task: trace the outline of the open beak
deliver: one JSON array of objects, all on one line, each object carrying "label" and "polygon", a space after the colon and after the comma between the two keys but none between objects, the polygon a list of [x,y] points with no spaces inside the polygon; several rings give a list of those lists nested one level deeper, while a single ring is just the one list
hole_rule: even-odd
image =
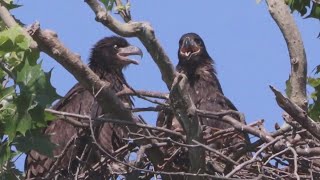
[{"label": "open beak", "polygon": [[135,55],[140,55],[142,59],[143,54],[140,48],[131,45],[126,47],[120,48],[119,49],[117,55],[124,64],[132,64],[130,63],[138,65],[139,63],[139,62],[135,60],[128,57],[128,56]]},{"label": "open beak", "polygon": [[186,37],[183,41],[183,42],[180,48],[180,52],[178,53],[182,54],[180,55],[186,57],[188,60],[194,55],[200,52],[200,48],[198,44],[192,39],[188,37]]}]

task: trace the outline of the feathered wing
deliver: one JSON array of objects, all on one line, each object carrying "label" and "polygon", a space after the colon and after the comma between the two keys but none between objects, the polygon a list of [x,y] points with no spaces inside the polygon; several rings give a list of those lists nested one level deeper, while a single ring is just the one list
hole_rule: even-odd
[{"label": "feathered wing", "polygon": [[[54,171],[59,169],[62,176],[74,174],[75,170],[78,165],[79,160],[73,161],[75,156],[82,157],[85,161],[85,169],[99,161],[101,153],[92,141],[89,128],[77,128],[60,119],[58,119],[48,124],[44,130],[44,134],[50,135],[50,140],[59,146],[53,150],[54,156],[58,156],[63,152],[64,155],[56,159],[41,155],[35,151],[28,153],[25,165],[27,178],[38,177],[44,177],[51,169]],[[124,38],[115,36],[106,37],[97,42],[92,49],[89,61],[89,66],[93,72],[100,77],[101,80],[110,82],[112,90],[116,92],[121,91],[124,85],[128,86],[122,72],[123,68],[131,64],[139,64],[134,60],[131,59],[127,56],[134,55],[142,55],[142,51],[137,47],[130,45]],[[60,111],[85,115],[89,115],[92,119],[103,115],[102,109],[90,92],[85,89],[78,83],[68,92],[66,96],[55,105],[53,109]],[[123,144],[122,140],[125,128],[108,123],[104,123],[98,127],[94,127],[94,136],[97,141],[105,151],[111,152],[118,148]],[[122,102],[131,107],[133,104],[129,96],[121,96]],[[74,135],[76,138],[71,146],[66,146],[70,141]],[[78,121],[83,120],[74,118]]]},{"label": "feathered wing", "polygon": [[[76,84],[67,94],[64,98],[57,103],[52,109],[65,112],[81,114],[86,115],[90,112],[94,99],[90,93],[83,88],[80,84]],[[77,128],[63,120],[57,118],[57,120],[50,122],[48,126],[44,131],[44,134],[50,135],[50,141],[58,146],[53,151],[53,156],[57,156],[61,154],[64,148],[73,136],[77,134],[78,130]],[[40,154],[32,149],[27,156],[25,167],[26,169],[26,178],[37,177],[43,177],[47,174],[54,163],[54,159]],[[72,155],[72,149],[70,148],[61,159],[59,163],[56,168],[68,169],[70,158]],[[76,120],[81,121],[80,118]]]},{"label": "feathered wing", "polygon": [[[63,156],[53,170],[63,169],[62,174],[67,174],[67,171],[75,172],[75,165],[73,165],[72,159],[82,151],[86,143],[86,139],[81,138],[86,132],[78,128],[77,128],[63,120],[58,119],[51,122],[44,131],[44,134],[50,135],[51,142],[59,146],[53,150],[53,155],[57,156],[61,154],[67,144],[75,134],[77,138],[76,142],[72,142],[73,144],[77,143],[77,149],[72,148],[73,146],[66,151]],[[89,115],[93,118],[103,115],[102,110],[92,95],[78,83],[68,92],[66,96],[55,105],[53,107],[54,110],[60,111],[85,115]],[[123,145],[122,137],[124,137],[124,129],[119,126],[113,125],[109,123],[105,123],[95,129],[95,136],[98,142],[106,151],[111,152],[117,149]],[[26,178],[39,177],[45,177],[56,161],[52,158],[42,155],[32,149],[27,156],[25,167],[26,167]],[[96,152],[90,154],[86,159],[90,159],[91,162],[97,162],[100,153]],[[131,107],[131,102],[130,98],[126,97],[122,101],[128,101]],[[118,88],[123,87],[116,83]],[[78,121],[82,119],[74,119]]]},{"label": "feathered wing", "polygon": [[[224,96],[220,83],[216,75],[216,72],[213,66],[214,62],[208,54],[203,41],[200,36],[194,33],[187,33],[182,36],[179,42],[179,48],[178,52],[179,62],[176,68],[178,72],[186,75],[189,83],[187,87],[187,90],[196,108],[203,110],[214,112],[221,112],[229,110],[237,110],[236,108],[228,98]],[[229,155],[236,159],[239,157],[233,153],[237,152],[238,145],[241,145],[249,143],[249,139],[247,134],[240,132],[233,133],[228,136],[216,137],[212,137],[217,131],[233,127],[229,124],[223,121],[219,118],[211,118],[199,117],[199,125],[205,125],[204,138],[209,146],[224,152],[224,154]],[[166,127],[175,130],[182,131],[182,127],[172,112],[160,112],[157,121],[157,126]],[[179,159],[173,163],[173,166],[178,164],[178,170],[187,170],[188,166],[188,159]],[[213,170],[220,172],[231,170],[228,166],[225,169],[221,168]],[[240,122],[241,118],[236,115],[231,115]],[[173,152],[172,148],[166,151]],[[183,160],[185,163],[180,164]],[[170,158],[170,153],[167,154]],[[210,155],[210,158],[215,157]]]}]

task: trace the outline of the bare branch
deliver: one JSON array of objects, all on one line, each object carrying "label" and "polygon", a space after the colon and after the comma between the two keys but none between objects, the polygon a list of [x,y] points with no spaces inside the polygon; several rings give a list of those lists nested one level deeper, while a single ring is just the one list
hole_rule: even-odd
[{"label": "bare branch", "polygon": [[163,81],[164,81],[169,89],[170,89],[172,83],[174,79],[176,73],[171,62],[169,58],[160,44],[156,37],[153,29],[148,22],[137,22],[131,21],[127,23],[122,23],[118,21],[110,15],[108,13],[100,4],[97,0],[84,0],[90,7],[96,15],[96,20],[104,25],[114,32],[122,36],[127,37],[138,37],[152,57],[155,62],[158,66],[161,72]]},{"label": "bare branch", "polygon": [[145,96],[154,98],[165,99],[165,100],[169,98],[169,94],[160,92],[147,91],[141,90],[133,90],[129,88],[124,88],[123,90],[116,93],[117,96],[129,95],[136,96]]},{"label": "bare branch", "polygon": [[315,122],[308,116],[306,111],[305,111],[289,99],[283,96],[281,92],[276,89],[272,86],[270,86],[271,89],[274,93],[276,97],[276,100],[279,106],[285,111],[296,121],[304,128],[308,130],[313,136],[320,140],[320,125]]},{"label": "bare branch", "polygon": [[302,39],[299,31],[294,21],[294,19],[290,12],[288,7],[283,0],[266,0],[268,5],[269,11],[272,17],[277,24],[281,31],[287,44],[288,49],[290,58],[291,68],[289,91],[291,91],[289,94],[289,98],[296,104],[304,110],[308,109],[307,108],[306,88],[307,76],[306,78],[307,73],[307,61],[304,48]]},{"label": "bare branch", "polygon": [[216,150],[212,148],[210,148],[210,147],[203,144],[195,140],[193,140],[191,141],[198,145],[209,151],[210,151],[218,155],[224,159],[224,160],[229,161],[227,162],[234,164],[232,165],[237,165],[240,163],[235,162],[235,161],[228,157]]},{"label": "bare branch", "polygon": [[278,141],[283,137],[281,136],[279,137],[278,137],[274,139],[265,145],[258,151],[255,154],[250,160],[246,161],[241,164],[240,164],[233,169],[230,173],[226,175],[227,178],[228,176],[228,178],[232,176],[241,169],[250,164],[256,161],[257,161],[258,155],[264,150]]},{"label": "bare branch", "polygon": [[[122,124],[130,126],[134,126],[138,127],[143,128],[160,131],[173,135],[185,140],[185,137],[180,133],[170,130],[166,128],[149,126],[150,125],[140,123],[124,121],[116,119],[106,118],[92,118],[92,120],[102,122],[111,123]],[[61,118],[76,126],[85,127],[89,127],[89,124],[87,123],[76,123],[69,118],[67,117],[81,118],[79,119],[89,120],[91,119],[90,116],[77,114],[65,112],[58,111],[50,109],[46,109],[46,111],[54,114],[59,116]]]},{"label": "bare branch", "polygon": [[294,175],[295,175],[297,180],[300,180],[300,176],[298,174],[298,159],[297,161],[298,157],[297,153],[294,148],[290,147],[287,148],[293,153],[294,163]]},{"label": "bare branch", "polygon": [[[265,142],[269,142],[273,140],[273,137],[268,133],[260,130],[256,128],[242,123],[235,119],[226,112],[217,112],[219,113],[207,111],[201,110],[197,110],[197,112],[199,116],[208,117],[213,117],[222,116],[221,120],[225,121],[226,123],[230,124],[236,129],[239,131],[243,131],[254,135],[260,138]],[[230,111],[231,113],[235,113],[236,112]]]}]

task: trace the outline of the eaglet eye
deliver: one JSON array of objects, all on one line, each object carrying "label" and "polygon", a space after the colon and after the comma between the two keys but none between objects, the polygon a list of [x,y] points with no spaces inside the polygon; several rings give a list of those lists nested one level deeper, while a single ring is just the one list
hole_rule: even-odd
[{"label": "eaglet eye", "polygon": [[119,49],[118,45],[114,45],[113,47],[116,51],[117,50]]},{"label": "eaglet eye", "polygon": [[194,39],[195,42],[199,45],[201,45],[201,40],[199,39]]}]

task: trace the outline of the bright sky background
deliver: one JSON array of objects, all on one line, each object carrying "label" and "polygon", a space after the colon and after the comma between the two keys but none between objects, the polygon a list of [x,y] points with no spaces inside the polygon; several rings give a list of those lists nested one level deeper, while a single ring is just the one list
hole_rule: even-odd
[{"label": "bright sky background", "polygon": [[[149,21],[154,28],[156,36],[160,41],[175,66],[177,62],[178,41],[182,34],[189,32],[198,33],[204,40],[209,54],[215,61],[219,79],[225,94],[246,117],[248,123],[261,119],[265,119],[267,128],[272,131],[276,121],[282,124],[281,112],[268,85],[273,85],[284,93],[285,87],[285,82],[288,78],[290,70],[289,58],[285,42],[280,31],[269,14],[265,3],[256,4],[256,0],[238,1],[231,2],[206,0],[198,1],[180,1],[164,0],[160,1],[142,0],[131,0],[131,9],[133,20],[138,21]],[[50,29],[56,32],[63,43],[74,52],[80,54],[83,61],[87,62],[90,50],[93,44],[100,39],[114,34],[102,25],[96,22],[94,14],[84,1],[74,0],[56,0],[52,1],[34,0],[32,1],[18,1],[24,6],[13,11],[14,15],[24,23],[29,24],[39,21],[43,29]],[[141,43],[135,38],[129,38],[130,43],[138,46],[145,52],[139,66],[131,66],[124,71],[130,85],[136,89],[140,89],[167,92],[166,86],[161,79],[159,70]],[[317,37],[320,31],[319,21],[312,19],[302,19],[295,13],[295,18],[303,38],[308,60],[308,75],[312,75],[312,70],[319,62],[319,53],[320,41]],[[47,71],[53,68],[52,83],[60,95],[64,96],[67,92],[76,82],[74,77],[48,56],[42,54],[43,66]],[[144,117],[150,124],[155,124],[156,114],[152,113],[145,113]],[[151,105],[136,99],[136,107],[145,107]],[[17,161],[19,169],[23,169],[24,163],[24,156]]]}]

